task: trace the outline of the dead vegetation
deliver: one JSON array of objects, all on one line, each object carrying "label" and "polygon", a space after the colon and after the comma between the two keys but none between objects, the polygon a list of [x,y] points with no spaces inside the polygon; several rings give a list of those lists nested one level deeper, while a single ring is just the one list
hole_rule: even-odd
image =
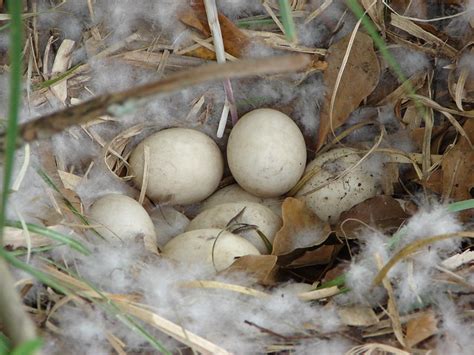
[{"label": "dead vegetation", "polygon": [[[379,35],[378,40],[341,0],[289,1],[298,36],[292,40],[276,1],[248,2],[217,1],[218,13],[212,13],[214,1],[164,1],[161,8],[149,1],[130,3],[118,1],[30,1],[25,5],[24,104],[9,218],[19,222],[4,230],[3,247],[42,274],[40,281],[18,272],[16,286],[47,347],[45,353],[78,353],[197,352],[207,354],[248,353],[371,353],[416,354],[469,353],[473,342],[473,254],[472,247],[474,208],[461,206],[473,198],[474,184],[474,54],[473,50],[474,14],[472,1],[364,1],[357,2]],[[190,127],[206,133],[224,147],[233,122],[252,108],[273,107],[292,116],[304,134],[310,158],[337,147],[351,147],[361,156],[358,162],[326,183],[343,179],[360,166],[378,176],[381,193],[343,212],[336,223],[324,222],[296,197],[300,188],[319,171],[308,171],[293,189],[274,203],[281,203],[282,228],[276,234],[270,255],[244,256],[221,274],[204,279],[198,271],[162,263],[159,253],[168,231],[152,241],[137,237],[136,244],[109,248],[94,233],[95,223],[86,219],[90,204],[105,193],[120,192],[136,198],[156,220],[165,221],[174,235],[184,231],[181,220],[194,217],[199,206],[169,206],[168,201],[151,201],[130,183],[128,159],[134,146],[148,134],[169,127]],[[6,7],[1,0],[0,27],[9,23]],[[93,254],[88,258],[71,249],[76,241],[76,251],[84,245]],[[228,173],[220,187],[234,183]],[[7,47],[0,36],[0,53],[6,54]],[[7,60],[2,60],[1,73],[9,71]],[[6,116],[6,106],[1,106],[0,117]]]}]

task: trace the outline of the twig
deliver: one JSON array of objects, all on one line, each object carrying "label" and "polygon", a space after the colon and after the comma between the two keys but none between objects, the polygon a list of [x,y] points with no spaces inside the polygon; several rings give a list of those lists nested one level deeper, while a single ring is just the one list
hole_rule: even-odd
[{"label": "twig", "polygon": [[[25,142],[41,139],[45,139],[74,125],[84,124],[100,116],[105,115],[109,112],[116,112],[122,110],[135,108],[143,100],[158,94],[168,94],[195,85],[210,81],[222,80],[228,78],[237,78],[256,75],[290,72],[302,70],[308,66],[311,60],[309,56],[300,54],[268,58],[242,60],[236,63],[214,64],[205,65],[171,75],[164,79],[116,93],[105,94],[66,109],[43,116],[20,126],[20,138]],[[0,141],[5,138],[6,132],[0,132]]]},{"label": "twig", "polygon": [[[205,8],[209,26],[211,31],[214,45],[217,62],[222,64],[226,62],[225,51],[222,34],[219,22],[217,8],[215,0],[204,0]],[[237,123],[238,118],[235,101],[231,84],[230,79],[224,79],[224,88],[226,95],[228,107],[230,110],[233,126]],[[228,110],[224,106],[220,121],[227,120],[227,114],[223,114]],[[223,135],[219,136],[222,130],[218,130],[218,139]],[[220,127],[225,126],[223,122],[219,122]]]}]

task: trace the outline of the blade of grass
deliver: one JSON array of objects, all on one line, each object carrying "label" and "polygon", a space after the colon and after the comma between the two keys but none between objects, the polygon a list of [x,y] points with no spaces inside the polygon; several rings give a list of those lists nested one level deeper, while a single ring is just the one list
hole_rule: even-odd
[{"label": "blade of grass", "polygon": [[[59,243],[59,244],[50,245],[41,247],[33,248],[30,250],[30,254],[41,253],[53,250],[53,249],[64,245],[63,243]],[[10,252],[12,256],[17,257],[26,255],[29,251],[25,249],[20,249],[18,250],[12,251]]]},{"label": "blade of grass", "polygon": [[[44,261],[62,271],[82,284],[82,289],[89,289],[94,291],[98,297],[86,296],[82,296],[100,307],[105,311],[118,319],[132,330],[149,342],[153,347],[161,353],[172,355],[169,351],[129,314],[124,313],[116,303],[100,290],[88,281],[78,275],[56,263],[47,259],[42,258]],[[73,286],[78,287],[77,283]]]},{"label": "blade of grass", "polygon": [[453,212],[460,212],[469,209],[474,209],[474,199],[468,199],[470,200],[466,200],[452,203],[447,206],[448,211]]},{"label": "blade of grass", "polygon": [[381,53],[384,58],[395,74],[398,78],[400,82],[407,86],[406,90],[410,93],[414,93],[414,90],[410,82],[408,82],[400,66],[392,55],[389,51],[387,46],[385,42],[378,32],[376,27],[370,19],[370,18],[364,15],[365,11],[360,5],[357,0],[347,0],[346,2],[358,19],[362,19],[361,21],[368,33],[373,39],[374,43]]},{"label": "blade of grass", "polygon": [[[25,263],[18,259],[13,256],[12,253],[8,252],[1,248],[0,249],[0,257],[4,258],[10,265],[26,272],[35,278],[39,281],[64,294],[67,295],[71,293],[71,291],[50,277],[45,273],[30,265]],[[1,287],[4,288],[4,286]]]},{"label": "blade of grass", "polygon": [[[3,188],[0,200],[0,245],[3,246],[3,233],[5,224],[8,199],[13,171],[18,132],[18,118],[22,94],[21,90],[22,72],[22,54],[23,34],[22,13],[23,1],[8,0],[8,8],[11,14],[10,27],[9,61],[10,69],[10,83],[9,106],[5,142],[5,146],[1,147],[4,151],[3,180]],[[0,322],[3,323],[5,333],[10,339],[13,346],[18,346],[28,341],[36,339],[36,330],[35,326],[23,308],[22,300],[16,290],[15,285],[7,264],[8,258],[5,258],[6,252],[0,247],[2,254],[0,258],[0,279],[2,283],[0,290]]]},{"label": "blade of grass", "polygon": [[5,336],[3,332],[0,332],[0,355],[4,355],[8,353],[10,348],[10,343],[9,339]]},{"label": "blade of grass", "polygon": [[279,4],[281,19],[283,26],[285,30],[285,34],[288,41],[292,43],[297,41],[295,25],[293,20],[292,13],[289,2],[288,0],[279,0]]},{"label": "blade of grass", "polygon": [[[90,253],[89,249],[82,244],[78,241],[71,238],[70,237],[56,231],[37,225],[29,223],[26,223],[26,227],[30,232],[39,234],[54,240],[62,243],[76,250],[85,255],[89,255]],[[11,227],[15,228],[22,229],[22,225],[20,221],[13,221],[7,220],[5,225]]]},{"label": "blade of grass", "polygon": [[1,244],[6,216],[6,209],[14,165],[14,158],[16,147],[16,141],[18,133],[18,119],[22,93],[21,92],[22,68],[22,22],[21,18],[22,2],[10,0],[8,3],[11,14],[10,45],[9,51],[10,67],[10,82],[9,105],[4,151],[3,180],[3,190],[0,202],[0,246]]},{"label": "blade of grass", "polygon": [[[68,199],[64,195],[56,185],[49,175],[44,171],[42,169],[38,169],[37,172],[42,178],[46,183],[49,186],[56,192],[60,195],[67,208],[85,225],[90,225],[90,224],[86,217],[80,213]],[[92,228],[91,231],[100,238],[104,240],[105,239],[96,229]]]},{"label": "blade of grass", "polygon": [[39,351],[42,346],[43,342],[41,338],[36,338],[23,343],[13,349],[10,353],[10,355],[29,355],[36,354],[38,350]]}]

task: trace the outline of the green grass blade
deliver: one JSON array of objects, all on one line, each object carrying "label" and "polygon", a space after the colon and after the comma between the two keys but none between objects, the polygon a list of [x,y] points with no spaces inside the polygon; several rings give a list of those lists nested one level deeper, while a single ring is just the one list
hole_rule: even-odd
[{"label": "green grass blade", "polygon": [[[80,252],[85,255],[90,255],[90,250],[78,241],[68,236],[53,230],[37,225],[29,223],[25,223],[28,231],[42,235],[46,237],[62,243],[67,245],[72,248]],[[22,225],[20,221],[11,221],[7,220],[5,225],[13,228],[22,229]]]},{"label": "green grass blade", "polygon": [[22,94],[21,90],[22,72],[22,49],[23,43],[22,12],[23,1],[18,1],[10,0],[8,3],[11,14],[10,29],[10,46],[9,51],[10,73],[10,81],[9,106],[6,136],[4,150],[3,190],[0,202],[0,246],[3,236],[3,229],[5,224],[7,203],[13,171],[16,146],[16,141],[18,133],[18,120]]},{"label": "green grass blade", "polygon": [[82,296],[100,307],[109,314],[115,317],[128,327],[146,340],[157,350],[161,353],[171,355],[173,354],[169,351],[156,339],[142,326],[131,316],[123,312],[118,305],[109,298],[100,290],[92,284],[69,269],[66,269],[57,263],[43,258],[44,261],[54,266],[60,270],[65,272],[70,276],[84,283],[98,294],[102,298],[99,302],[97,298]]},{"label": "green grass blade", "polygon": [[[90,224],[86,217],[80,213],[66,197],[65,197],[46,172],[41,169],[38,169],[37,172],[42,178],[46,183],[49,186],[60,195],[64,202],[67,208],[85,225],[90,225]],[[92,228],[91,231],[100,238],[104,240],[105,239],[96,229]]]},{"label": "green grass blade", "polygon": [[9,263],[13,266],[28,273],[34,277],[41,282],[62,293],[67,295],[71,293],[71,291],[43,272],[28,264],[27,264],[16,258],[9,252],[6,251],[2,248],[0,248],[0,257],[2,257]]},{"label": "green grass blade", "polygon": [[45,81],[40,83],[33,88],[35,89],[40,89],[49,87],[60,81],[76,71],[81,65],[82,64],[77,64],[68,70],[51,79]]},{"label": "green grass blade", "polygon": [[10,346],[10,342],[3,332],[0,332],[0,355],[5,355],[9,352]]},{"label": "green grass blade", "polygon": [[41,349],[43,342],[41,338],[37,338],[26,342],[18,346],[14,349],[11,351],[10,355],[31,355],[35,354]]},{"label": "green grass blade", "polygon": [[391,67],[400,82],[404,85],[406,90],[410,93],[414,93],[415,91],[411,84],[407,79],[403,73],[402,69],[388,49],[387,45],[381,36],[380,36],[376,27],[373,23],[368,16],[365,16],[365,11],[360,5],[357,0],[346,0],[349,7],[359,20],[361,19],[362,24],[365,28],[389,66]]},{"label": "green grass blade", "polygon": [[453,212],[460,212],[469,209],[474,209],[474,199],[468,199],[470,200],[466,200],[452,203],[447,206],[448,211]]},{"label": "green grass blade", "polygon": [[12,256],[17,257],[23,256],[28,254],[28,253],[32,254],[39,253],[47,252],[53,250],[53,249],[64,245],[63,243],[58,243],[60,244],[49,245],[41,247],[33,248],[32,247],[29,251],[25,249],[20,249],[9,252]]},{"label": "green grass blade", "polygon": [[296,32],[295,25],[293,20],[292,13],[289,2],[288,0],[279,0],[279,4],[281,19],[283,26],[285,30],[285,34],[289,42],[295,42],[296,40]]}]

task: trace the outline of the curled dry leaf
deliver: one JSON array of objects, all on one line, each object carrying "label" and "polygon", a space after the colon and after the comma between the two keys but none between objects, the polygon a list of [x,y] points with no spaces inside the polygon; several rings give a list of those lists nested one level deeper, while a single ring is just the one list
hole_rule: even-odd
[{"label": "curled dry leaf", "polygon": [[330,233],[330,228],[328,224],[321,221],[318,216],[307,207],[305,202],[298,199],[289,197],[285,199],[282,205],[282,212],[283,226],[277,233],[274,240],[272,255],[280,256],[291,253],[297,249],[310,248],[322,244],[328,237]]},{"label": "curled dry leaf", "polygon": [[367,225],[382,230],[393,229],[397,229],[409,216],[400,205],[393,197],[385,195],[380,195],[366,200],[361,203],[342,213],[338,224],[336,228],[336,234],[341,238],[355,239],[359,230],[366,228]]},{"label": "curled dry leaf", "polygon": [[405,341],[408,347],[412,347],[416,345],[430,337],[438,332],[437,323],[434,312],[430,311],[429,312],[421,313],[419,317],[409,320],[407,324],[406,335]]},{"label": "curled dry leaf", "polygon": [[225,273],[240,272],[244,272],[254,278],[259,283],[266,286],[270,286],[276,284],[276,275],[278,268],[276,264],[277,260],[277,257],[273,255],[246,255],[236,260],[229,268],[224,271]]},{"label": "curled dry leaf", "polygon": [[[57,76],[63,73],[70,68],[72,60],[72,56],[75,44],[74,40],[65,39],[61,44],[56,55],[51,72],[52,76]],[[58,99],[63,103],[65,103],[67,96],[67,79],[59,82],[52,85],[51,90]]]},{"label": "curled dry leaf", "polygon": [[[318,136],[317,149],[321,148],[330,132],[331,128],[335,129],[343,125],[349,116],[360,104],[376,87],[380,76],[380,66],[373,45],[371,37],[363,33],[359,32],[355,37],[353,43],[350,43],[350,35],[345,37],[330,47],[328,52],[327,59],[328,66],[324,74],[324,82],[327,88],[326,96],[322,108]],[[343,63],[346,52],[349,45],[353,46],[352,47],[339,84],[336,88],[336,82]],[[336,89],[332,119],[332,126],[330,114],[331,99]]]}]

